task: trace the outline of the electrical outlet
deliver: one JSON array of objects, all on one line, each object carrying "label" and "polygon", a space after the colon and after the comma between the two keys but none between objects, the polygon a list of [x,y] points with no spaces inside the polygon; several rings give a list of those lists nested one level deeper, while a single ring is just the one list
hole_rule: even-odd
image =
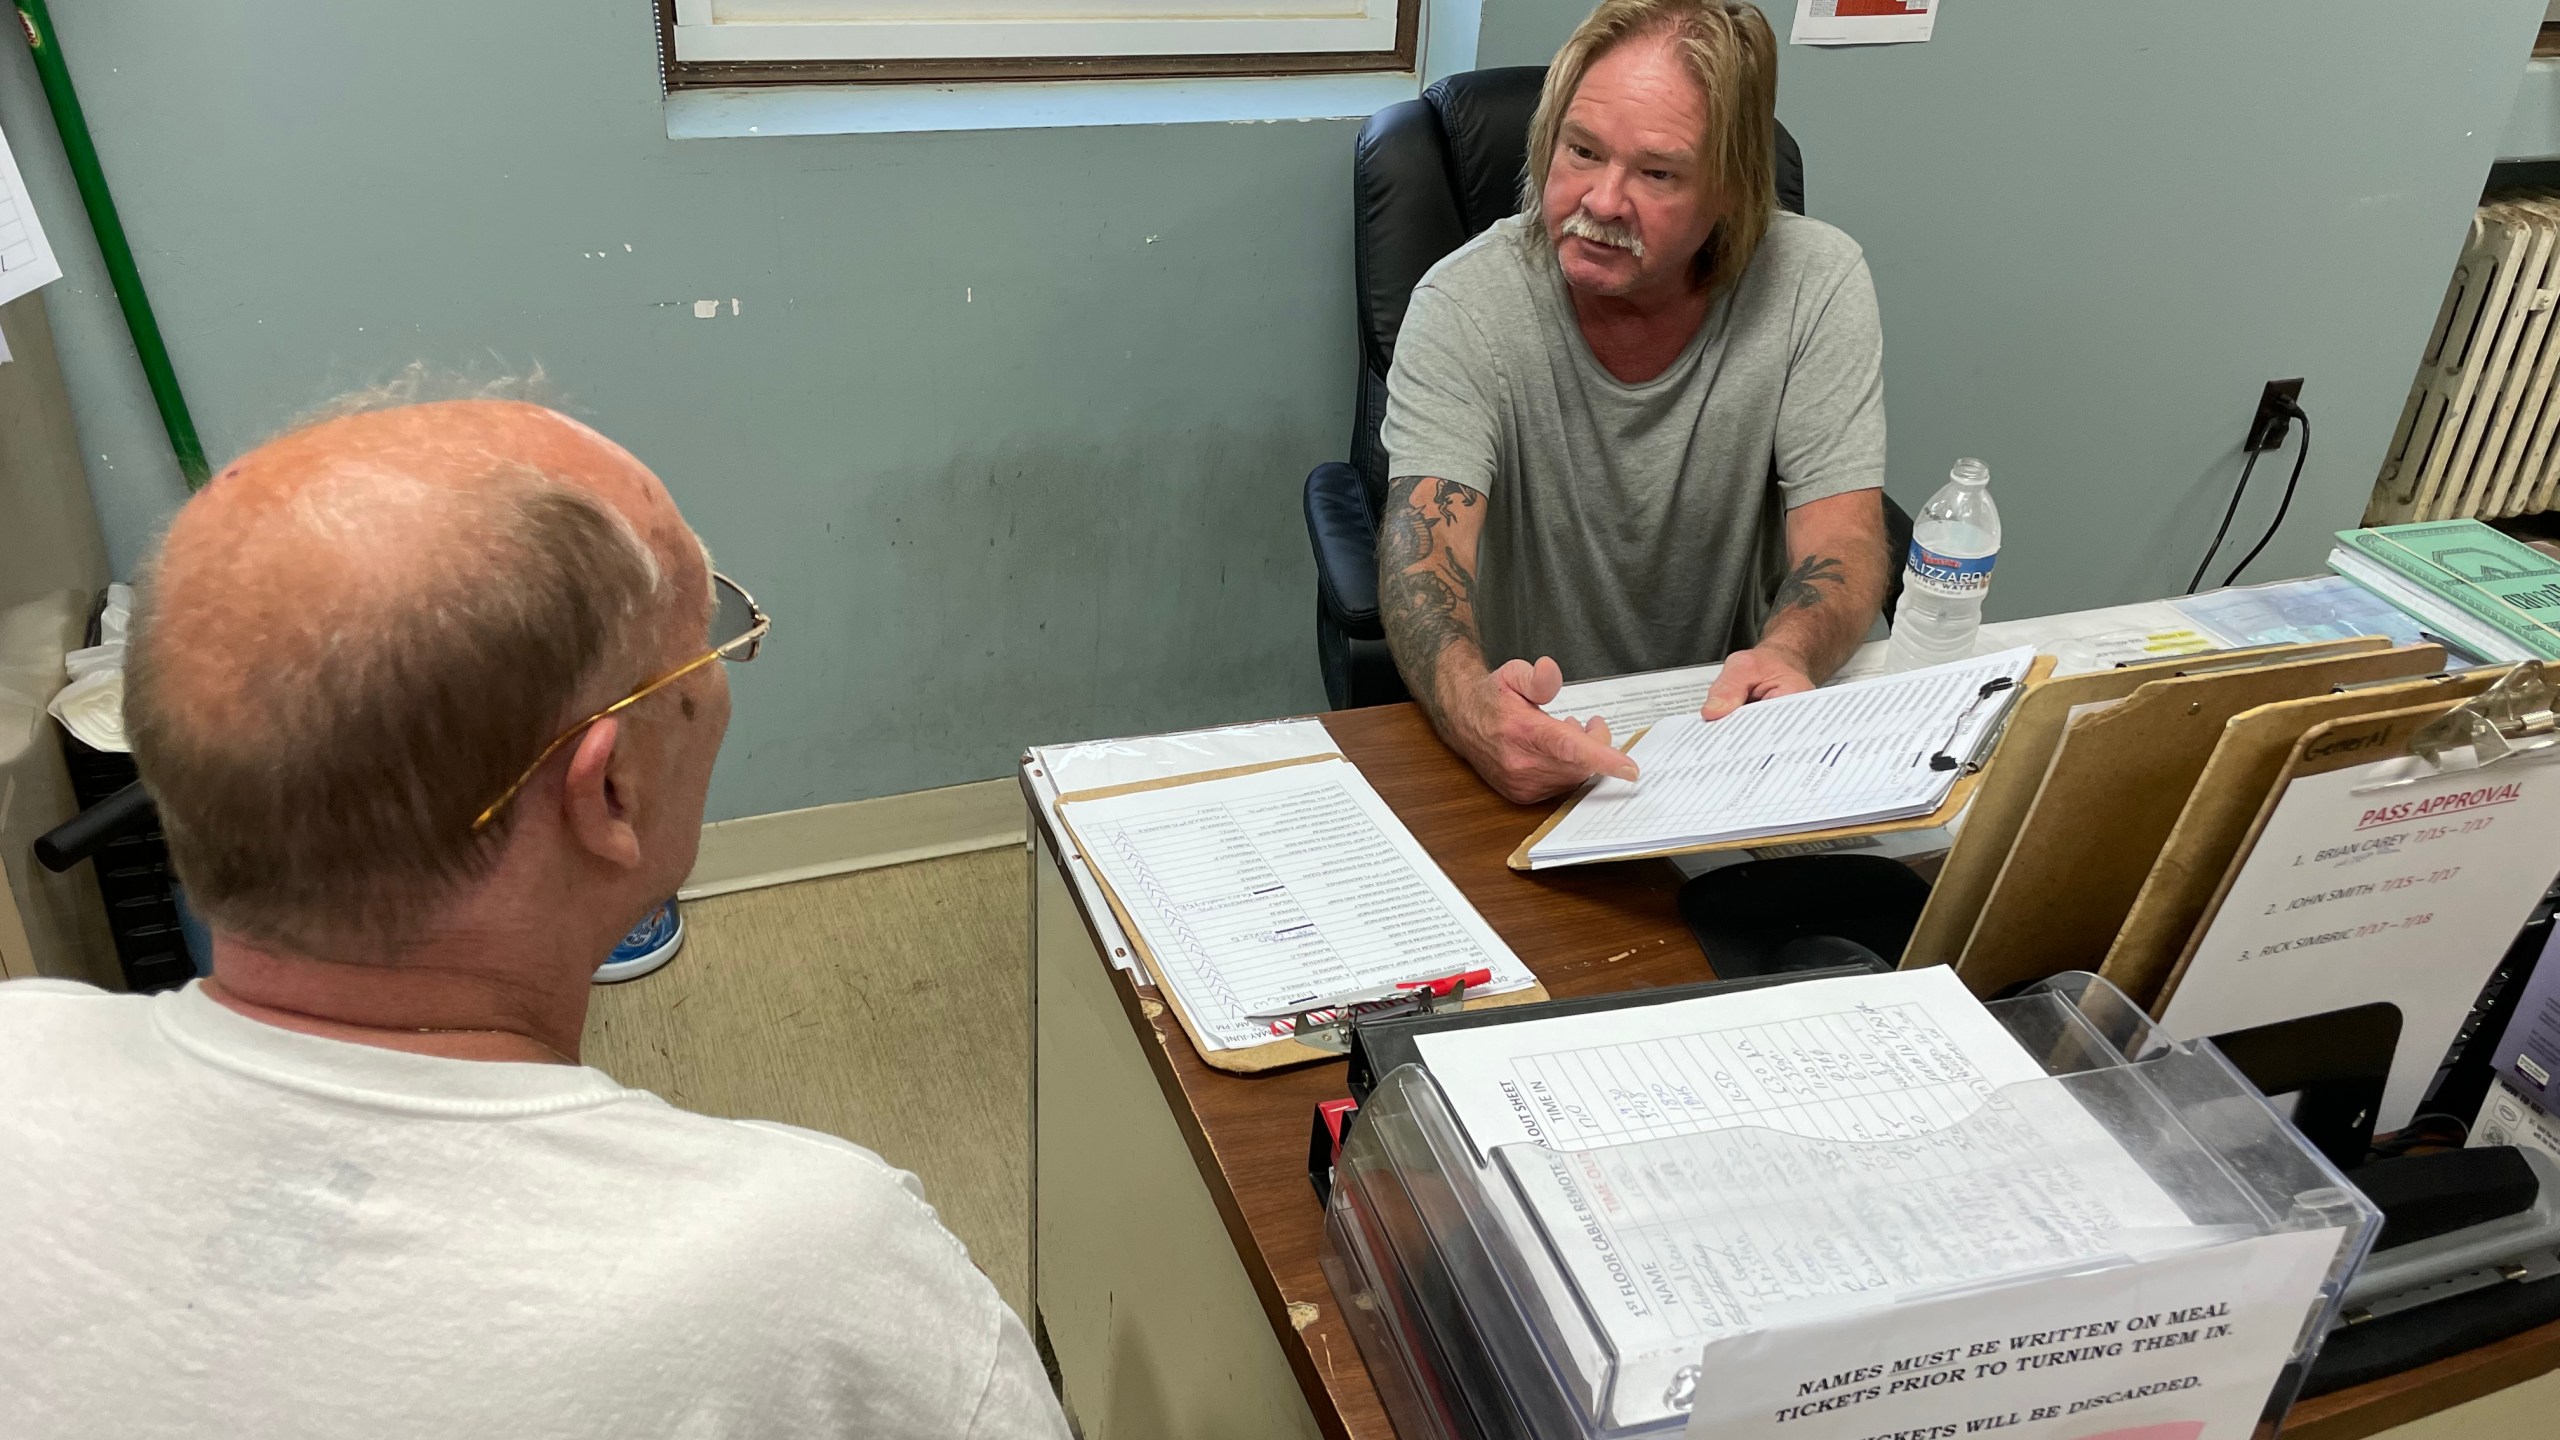
[{"label": "electrical outlet", "polygon": [[2300,378],[2267,381],[2250,427],[2244,449],[2249,452],[2273,451],[2281,447],[2289,433],[2290,417],[2284,405],[2298,400],[2304,381]]}]

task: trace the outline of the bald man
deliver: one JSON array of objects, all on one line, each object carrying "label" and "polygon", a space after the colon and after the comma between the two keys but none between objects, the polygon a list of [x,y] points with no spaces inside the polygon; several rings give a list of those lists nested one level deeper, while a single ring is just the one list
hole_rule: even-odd
[{"label": "bald man", "polygon": [[178,870],[213,931],[213,978],[149,998],[36,979],[0,987],[0,1436],[1062,1437],[1067,1430],[1024,1330],[902,1173],[865,1149],[811,1131],[692,1115],[577,1063],[591,974],[617,938],[688,873],[730,700],[722,661],[751,658],[766,622],[722,576],[651,471],[593,430],[531,404],[472,400],[345,415],[284,436],[237,461],[179,513],[145,582],[128,678],[128,725]]}]

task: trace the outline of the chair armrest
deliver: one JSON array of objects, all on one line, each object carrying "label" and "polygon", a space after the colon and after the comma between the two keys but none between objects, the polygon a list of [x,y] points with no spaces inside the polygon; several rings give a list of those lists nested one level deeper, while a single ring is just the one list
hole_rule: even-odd
[{"label": "chair armrest", "polygon": [[1881,606],[1881,617],[1889,624],[1893,621],[1902,591],[1908,552],[1913,539],[1914,521],[1888,494],[1882,497],[1889,571]]},{"label": "chair armrest", "polygon": [[1320,604],[1333,623],[1352,639],[1381,640],[1385,637],[1378,613],[1376,527],[1362,479],[1355,468],[1339,461],[1317,466],[1307,478],[1304,494],[1304,511],[1316,563]]}]

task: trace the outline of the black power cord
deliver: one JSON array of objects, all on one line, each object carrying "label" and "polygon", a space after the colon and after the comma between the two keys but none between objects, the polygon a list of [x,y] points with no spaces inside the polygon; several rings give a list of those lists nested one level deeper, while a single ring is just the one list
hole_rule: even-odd
[{"label": "black power cord", "polygon": [[2302,437],[2295,462],[2274,517],[2259,541],[2229,573],[2223,583],[2227,587],[2234,583],[2242,571],[2262,553],[2281,527],[2294,497],[2306,463],[2311,441],[2311,425],[2308,415],[2298,404],[2287,401],[2280,407],[2302,427]]},{"label": "black power cord", "polygon": [[2182,593],[2193,594],[2199,587],[2212,560],[2227,536],[2230,526],[2250,481],[2259,452],[2251,451],[2245,463],[2243,471],[2211,545]]},{"label": "black power cord", "polygon": [[[2297,403],[2279,398],[2274,402],[2288,417],[2302,425],[2302,438],[2294,465],[2274,517],[2260,539],[2222,581],[2223,586],[2232,585],[2242,571],[2264,551],[2282,525],[2295,494],[2306,462],[2311,440],[2311,425],[2307,413]],[[2253,450],[2249,456],[2213,542],[2191,578],[2185,593],[2195,593],[2224,541],[2247,488],[2259,453]]]}]

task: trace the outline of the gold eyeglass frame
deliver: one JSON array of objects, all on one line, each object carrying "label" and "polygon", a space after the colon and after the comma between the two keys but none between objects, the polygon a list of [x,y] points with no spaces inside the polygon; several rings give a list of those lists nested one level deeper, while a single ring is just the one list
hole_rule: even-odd
[{"label": "gold eyeglass frame", "polygon": [[688,675],[718,660],[743,663],[754,659],[771,627],[771,619],[745,588],[720,572],[712,571],[717,615],[716,589],[724,585],[746,603],[750,617],[750,627],[739,637],[714,645],[703,654],[640,685],[624,697],[582,719],[555,737],[510,785],[473,820],[471,830],[478,834],[526,787],[553,756],[596,723],[621,712]]}]

